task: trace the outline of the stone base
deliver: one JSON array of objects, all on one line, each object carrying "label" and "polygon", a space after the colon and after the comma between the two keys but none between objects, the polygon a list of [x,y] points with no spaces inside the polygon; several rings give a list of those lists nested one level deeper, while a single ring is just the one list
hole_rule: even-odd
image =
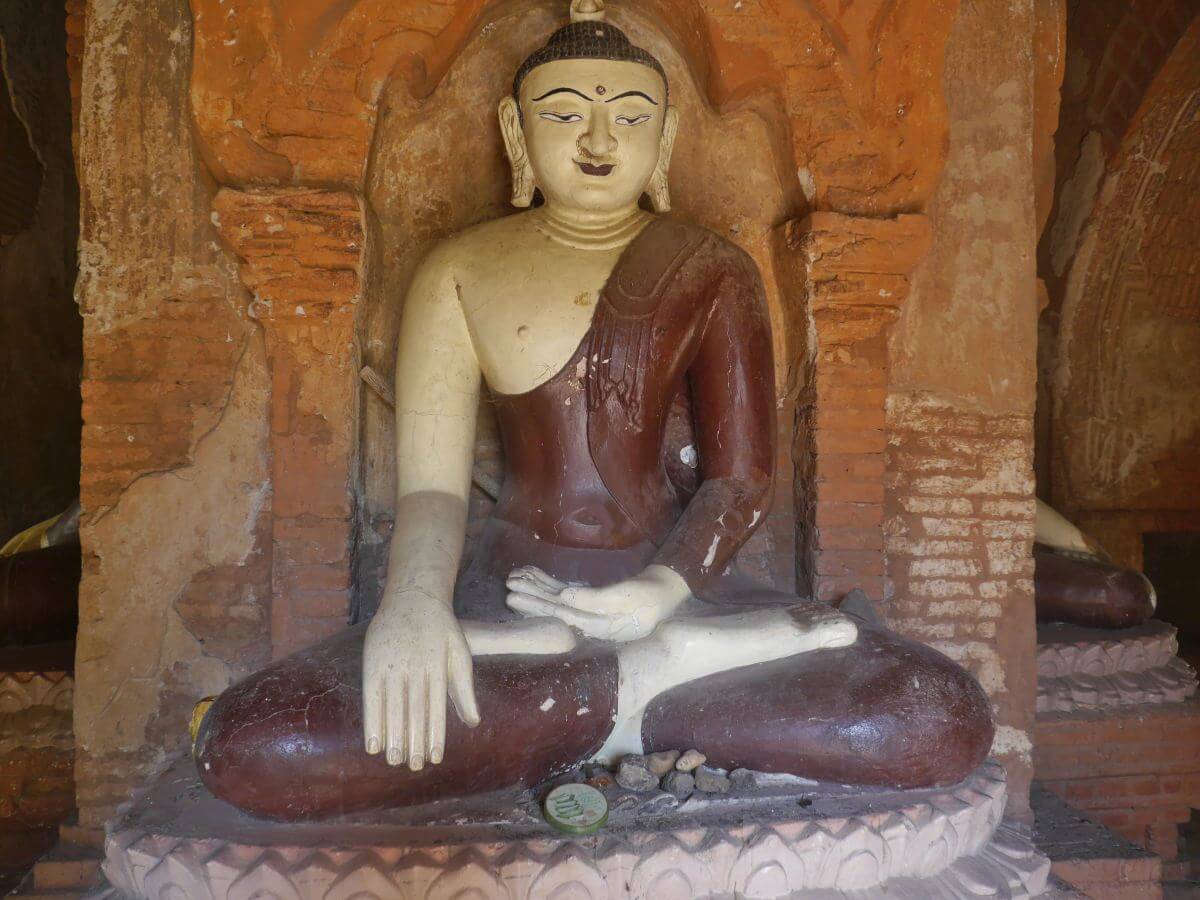
[{"label": "stone base", "polygon": [[537,811],[540,792],[509,792],[319,824],[280,824],[253,819],[205,793],[189,759],[177,759],[109,829],[104,867],[114,897],[209,900],[263,896],[318,900],[478,896],[492,898],[613,898],[788,897],[800,891],[822,890],[829,897],[1015,897],[1037,896],[1045,887],[1050,865],[1018,827],[1001,821],[1007,792],[1002,767],[989,762],[958,786],[930,791],[869,791],[778,776],[762,776],[755,785],[724,795],[694,795],[681,803],[664,793],[636,794],[609,787],[610,821],[597,836],[573,839],[550,830]]},{"label": "stone base", "polygon": [[1115,630],[1096,629],[1062,624],[1040,625],[1038,629],[1037,669],[1038,673],[1037,713],[1066,713],[1083,710],[1182,702],[1197,692],[1197,676],[1195,670],[1178,656],[1176,628],[1164,622],[1152,620],[1134,628]]}]

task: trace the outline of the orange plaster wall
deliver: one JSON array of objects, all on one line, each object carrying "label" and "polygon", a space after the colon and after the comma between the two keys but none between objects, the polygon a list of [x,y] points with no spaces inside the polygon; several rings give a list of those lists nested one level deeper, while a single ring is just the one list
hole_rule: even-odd
[{"label": "orange plaster wall", "polygon": [[[653,0],[637,9],[663,23],[718,109],[767,92],[788,118],[797,174],[814,207],[864,215],[886,215],[919,209],[937,181],[945,151],[946,115],[940,92],[928,89],[940,76],[943,50],[958,0],[932,0],[777,3],[749,0],[733,5],[715,0]],[[305,0],[282,7],[259,0],[247,0],[232,7],[214,0],[193,0],[196,41],[191,103],[206,162],[220,182],[233,185],[291,184],[359,186],[363,179],[381,91],[392,76],[402,78],[416,96],[430,92],[468,38],[502,13],[530,2],[409,2]],[[615,22],[621,22],[622,3],[610,4]]]}]

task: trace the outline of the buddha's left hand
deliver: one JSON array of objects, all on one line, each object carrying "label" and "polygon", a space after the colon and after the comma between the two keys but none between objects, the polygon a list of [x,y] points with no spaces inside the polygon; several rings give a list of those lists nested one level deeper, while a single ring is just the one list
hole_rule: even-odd
[{"label": "buddha's left hand", "polygon": [[681,576],[666,566],[651,565],[634,577],[601,588],[564,583],[533,566],[518,567],[509,574],[506,584],[509,591],[507,606],[527,617],[554,616],[587,636],[610,641],[630,641],[646,636],[661,622],[668,618],[690,594],[687,584]]}]

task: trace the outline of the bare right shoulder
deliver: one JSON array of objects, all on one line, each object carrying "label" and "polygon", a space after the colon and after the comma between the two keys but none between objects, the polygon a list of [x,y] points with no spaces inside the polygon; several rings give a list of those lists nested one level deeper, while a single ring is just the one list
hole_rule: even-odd
[{"label": "bare right shoulder", "polygon": [[534,226],[527,212],[521,212],[468,227],[438,242],[426,255],[421,265],[422,270],[428,269],[458,279],[485,268],[489,262],[506,256],[531,240],[545,240]]}]

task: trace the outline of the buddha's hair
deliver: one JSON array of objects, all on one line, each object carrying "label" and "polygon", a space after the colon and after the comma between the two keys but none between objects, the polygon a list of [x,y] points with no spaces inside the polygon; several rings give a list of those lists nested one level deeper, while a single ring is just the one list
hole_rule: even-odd
[{"label": "buddha's hair", "polygon": [[667,85],[667,75],[660,61],[643,48],[635,46],[622,30],[604,21],[577,21],[560,28],[553,33],[545,45],[530,55],[519,68],[513,81],[513,98],[519,102],[520,87],[526,76],[536,67],[559,60],[590,59],[631,62],[647,66],[657,72]]}]

